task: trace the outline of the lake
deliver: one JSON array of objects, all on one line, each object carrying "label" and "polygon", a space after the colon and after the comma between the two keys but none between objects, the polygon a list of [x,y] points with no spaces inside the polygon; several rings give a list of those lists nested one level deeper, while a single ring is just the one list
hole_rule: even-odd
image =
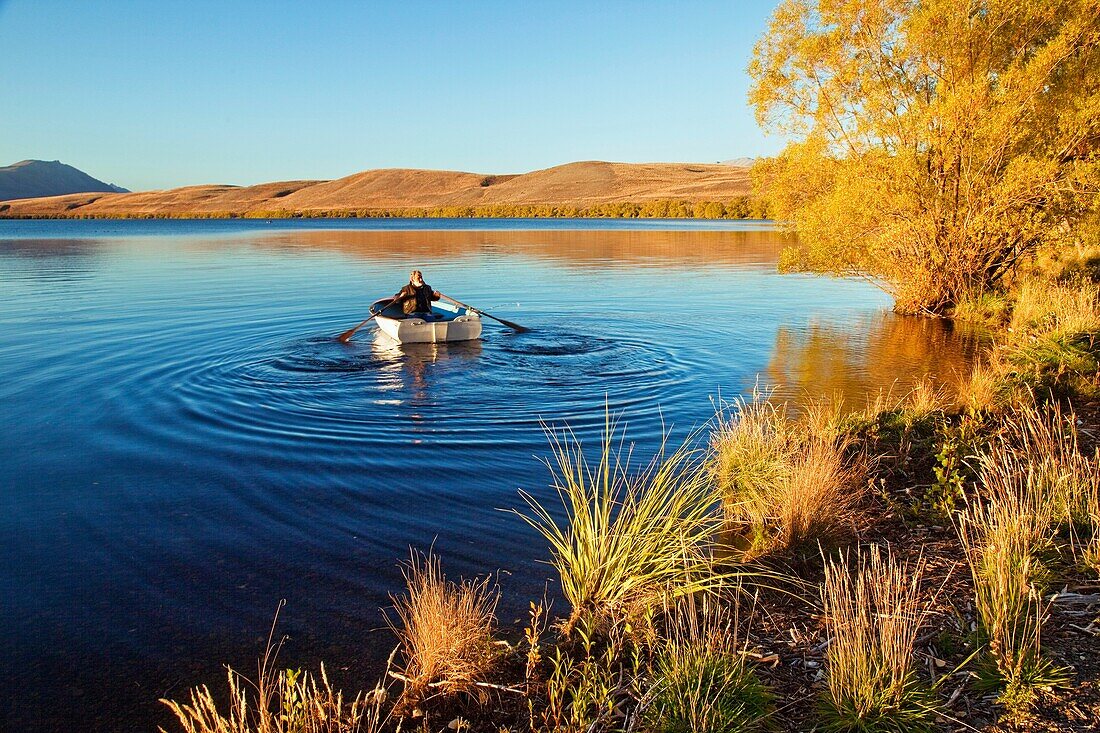
[{"label": "lake", "polygon": [[[496,574],[503,592],[499,620],[508,626],[548,591],[554,597],[545,544],[507,509],[520,507],[519,488],[549,500],[546,427],[568,425],[590,445],[599,439],[606,404],[643,460],[668,430],[677,442],[713,417],[716,405],[763,385],[783,397],[839,393],[858,406],[868,392],[930,373],[945,381],[967,368],[977,342],[939,321],[893,316],[888,297],[864,281],[776,273],[775,258],[788,241],[767,222],[500,220],[284,221],[0,221],[0,558],[0,673],[19,688],[0,702],[0,730],[151,730],[170,722],[156,699],[221,679],[223,662],[253,671],[279,600],[286,599],[278,630],[289,636],[281,661],[291,667],[323,661],[345,686],[371,686],[394,643],[380,610],[403,588],[398,562],[413,548],[435,547],[451,577]],[[365,328],[346,346],[333,338],[367,316],[367,304],[400,288],[416,266],[435,289],[532,329],[519,335],[486,318],[482,340],[465,344],[394,346]]]}]

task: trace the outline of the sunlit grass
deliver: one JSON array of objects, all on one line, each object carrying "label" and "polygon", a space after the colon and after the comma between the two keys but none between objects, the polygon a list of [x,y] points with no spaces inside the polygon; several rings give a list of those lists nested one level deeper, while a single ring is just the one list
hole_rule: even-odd
[{"label": "sunlit grass", "polygon": [[1058,480],[1049,455],[1033,452],[1051,446],[1035,412],[1016,416],[1016,440],[1037,430],[1040,434],[1039,442],[1019,444],[1009,437],[980,458],[980,495],[959,518],[958,531],[971,571],[975,592],[975,604],[988,654],[982,673],[986,685],[999,691],[1001,701],[1016,711],[1029,706],[1037,687],[1058,684],[1065,675],[1042,656],[1041,633],[1050,608],[1042,595],[1047,573],[1040,556],[1052,545],[1052,525],[1064,486]]},{"label": "sunlit grass", "polygon": [[770,710],[771,695],[746,663],[746,649],[730,609],[708,599],[700,603],[681,603],[670,616],[658,647],[648,693],[644,698],[643,719],[648,730],[670,733],[692,733],[696,731],[749,732],[763,729]]},{"label": "sunlit grass", "polygon": [[934,717],[927,688],[918,681],[914,661],[914,641],[926,617],[919,592],[924,563],[909,565],[896,561],[889,552],[873,546],[868,552],[856,555],[853,567],[847,564],[844,557],[826,562],[822,599],[830,636],[826,660],[827,691],[823,698],[822,712],[826,729],[832,731],[875,733],[902,733],[932,730]]},{"label": "sunlit grass", "polygon": [[439,558],[431,554],[426,556],[414,553],[404,571],[407,593],[392,600],[400,622],[392,627],[400,640],[404,663],[400,673],[406,684],[406,699],[415,700],[429,688],[448,694],[470,691],[490,670],[494,661],[492,632],[498,595],[491,590],[488,579],[455,583],[444,578]]},{"label": "sunlit grass", "polygon": [[191,690],[186,701],[161,700],[174,714],[184,733],[375,733],[383,729],[389,720],[387,690],[381,685],[352,699],[345,699],[343,693],[333,688],[322,664],[319,676],[297,670],[281,670],[275,666],[281,642],[273,643],[269,636],[268,646],[260,662],[258,676],[252,680],[227,667],[228,701],[223,711],[206,685]]},{"label": "sunlit grass", "polygon": [[824,406],[809,410],[801,423],[789,418],[784,408],[772,405],[759,393],[750,401],[743,400],[734,404],[727,419],[721,420],[712,437],[711,472],[721,494],[728,529],[741,539],[745,558],[815,549],[818,542],[828,542],[851,529],[862,494],[857,471],[848,452],[849,442],[837,429],[836,413]]},{"label": "sunlit grass", "polygon": [[654,614],[672,598],[714,588],[725,579],[716,570],[712,551],[720,519],[711,482],[703,466],[703,454],[686,446],[662,452],[640,471],[632,471],[629,455],[614,445],[614,427],[608,422],[595,463],[586,458],[580,440],[568,432],[552,437],[555,488],[565,517],[561,519],[529,493],[521,492],[530,510],[520,515],[546,538],[552,551],[551,562],[559,576],[563,595],[572,609],[562,628],[567,635],[582,619],[590,629],[626,620],[640,627],[648,625]]}]

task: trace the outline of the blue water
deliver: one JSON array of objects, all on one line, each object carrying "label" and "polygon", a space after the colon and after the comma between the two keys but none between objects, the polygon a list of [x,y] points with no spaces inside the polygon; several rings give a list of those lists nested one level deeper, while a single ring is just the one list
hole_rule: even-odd
[{"label": "blue water", "polygon": [[[855,402],[872,390],[930,372],[944,379],[967,364],[975,344],[934,321],[893,317],[887,296],[863,282],[774,272],[783,237],[766,223],[506,220],[232,221],[0,221],[0,598],[0,672],[21,690],[0,702],[0,730],[152,730],[168,721],[155,699],[219,680],[222,662],[252,669],[277,603],[286,598],[280,629],[289,635],[283,662],[309,666],[324,658],[337,680],[350,686],[371,684],[393,643],[380,611],[402,587],[398,563],[412,548],[434,547],[452,576],[500,574],[502,624],[511,624],[548,586],[547,549],[507,508],[519,507],[518,488],[549,499],[545,424],[568,424],[589,444],[598,438],[606,402],[643,458],[669,429],[676,441],[712,417],[716,402],[770,384],[783,396],[842,393]],[[483,339],[469,344],[394,346],[365,329],[347,346],[333,338],[366,316],[369,302],[397,291],[415,266],[435,289],[533,329],[518,335],[486,318]]]}]

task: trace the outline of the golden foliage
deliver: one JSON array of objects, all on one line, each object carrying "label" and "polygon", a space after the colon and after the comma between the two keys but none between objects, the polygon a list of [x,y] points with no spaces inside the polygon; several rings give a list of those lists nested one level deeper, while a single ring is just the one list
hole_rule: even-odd
[{"label": "golden foliage", "polygon": [[978,0],[974,2],[870,0],[837,3],[820,0],[787,0],[775,11],[767,34],[758,42],[750,69],[753,81],[750,97],[762,125],[774,126],[795,138],[778,157],[759,164],[753,178],[767,193],[778,217],[796,225],[802,246],[786,265],[875,278],[895,295],[899,310],[944,312],[958,302],[996,287],[1021,259],[1045,243],[1080,241],[1078,227],[1095,225],[1096,193],[1100,185],[1100,7],[1092,0]]}]

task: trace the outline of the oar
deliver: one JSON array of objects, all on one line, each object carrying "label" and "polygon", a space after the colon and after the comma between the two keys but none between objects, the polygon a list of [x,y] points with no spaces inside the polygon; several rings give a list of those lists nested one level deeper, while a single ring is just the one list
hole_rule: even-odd
[{"label": "oar", "polygon": [[394,303],[397,299],[393,299],[377,312],[365,319],[356,326],[344,332],[337,337],[337,340],[343,343],[347,343],[358,330],[382,312],[385,308]]},{"label": "oar", "polygon": [[493,319],[514,330],[518,333],[527,332],[529,329],[513,322],[502,319],[463,303],[444,294],[440,293],[441,296],[446,298],[455,304],[462,307]]}]

